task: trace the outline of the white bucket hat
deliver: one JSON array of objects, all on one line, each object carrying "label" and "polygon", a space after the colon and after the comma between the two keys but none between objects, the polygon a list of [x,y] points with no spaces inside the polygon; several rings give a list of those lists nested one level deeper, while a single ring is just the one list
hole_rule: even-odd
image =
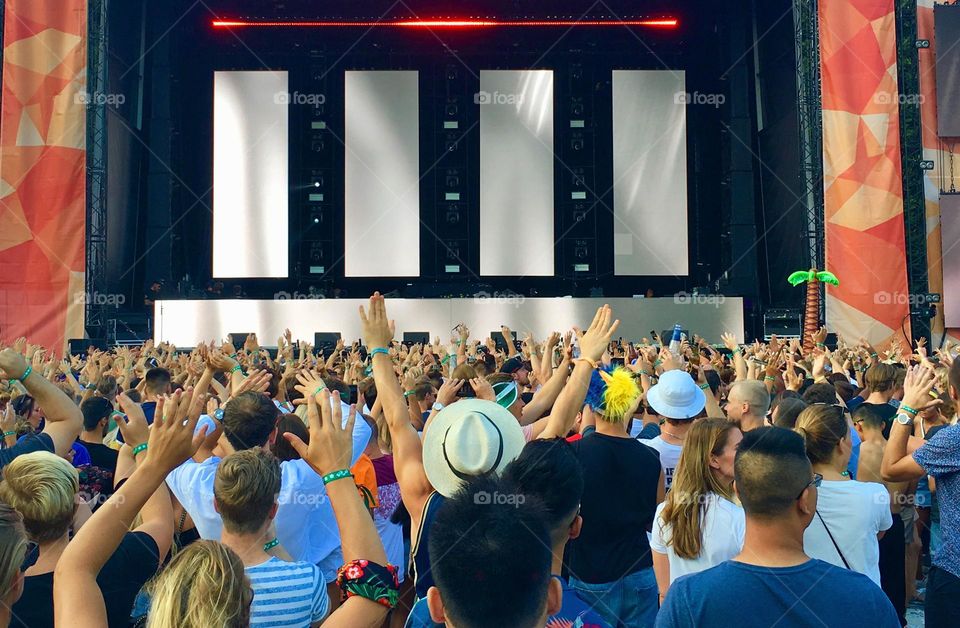
[{"label": "white bucket hat", "polygon": [[525,444],[522,428],[508,410],[491,401],[476,399],[463,399],[441,410],[433,419],[423,439],[423,463],[426,475],[431,484],[440,494],[449,497],[456,493],[464,481],[470,478],[500,471],[520,454]]},{"label": "white bucket hat", "polygon": [[651,387],[647,395],[647,401],[652,408],[663,417],[678,420],[695,419],[705,407],[705,395],[689,374],[681,370],[670,370],[661,375],[657,384]]}]

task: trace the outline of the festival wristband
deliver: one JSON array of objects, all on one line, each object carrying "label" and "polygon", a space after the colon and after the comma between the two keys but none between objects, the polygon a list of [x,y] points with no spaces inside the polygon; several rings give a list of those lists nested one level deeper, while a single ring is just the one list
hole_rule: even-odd
[{"label": "festival wristband", "polygon": [[242,367],[240,364],[236,364],[231,370],[231,374],[238,371],[242,371]]},{"label": "festival wristband", "polygon": [[710,388],[710,384],[708,383],[704,383],[698,385],[700,389],[705,391],[706,390]]},{"label": "festival wristband", "polygon": [[10,430],[12,431],[7,431],[3,432],[3,436],[4,438],[12,436],[16,436],[16,431],[14,430]]},{"label": "festival wristband", "polygon": [[149,444],[145,443],[141,443],[133,448],[133,456],[136,457],[136,455],[146,450]]},{"label": "festival wristband", "polygon": [[334,481],[348,477],[354,477],[349,469],[342,469],[327,474],[322,477],[323,484],[326,485]]},{"label": "festival wristband", "polygon": [[280,544],[280,543],[277,537],[268,542],[263,545],[263,552],[267,552]]},{"label": "festival wristband", "polygon": [[764,378],[765,381],[776,381],[776,378],[773,376],[766,375]]},{"label": "festival wristband", "polygon": [[898,409],[902,412],[908,413],[916,416],[919,412],[911,407],[901,403]]},{"label": "festival wristband", "polygon": [[416,391],[412,390],[408,391],[404,391],[403,395],[405,399],[415,394]]},{"label": "festival wristband", "polygon": [[26,369],[21,377],[18,378],[18,381],[22,383],[31,375],[33,371],[32,367],[33,366],[28,364]]},{"label": "festival wristband", "polygon": [[369,354],[371,357],[376,355],[381,354],[389,356],[389,349],[381,347],[370,349]]}]

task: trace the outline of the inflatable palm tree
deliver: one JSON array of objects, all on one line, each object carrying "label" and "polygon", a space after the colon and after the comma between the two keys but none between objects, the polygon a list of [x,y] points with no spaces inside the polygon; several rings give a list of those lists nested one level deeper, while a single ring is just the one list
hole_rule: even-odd
[{"label": "inflatable palm tree", "polygon": [[806,350],[812,350],[814,343],[813,339],[819,328],[820,296],[820,284],[839,285],[839,281],[835,275],[827,271],[818,271],[814,268],[807,271],[797,271],[788,276],[788,281],[793,287],[806,282],[806,299],[803,326],[803,345]]}]

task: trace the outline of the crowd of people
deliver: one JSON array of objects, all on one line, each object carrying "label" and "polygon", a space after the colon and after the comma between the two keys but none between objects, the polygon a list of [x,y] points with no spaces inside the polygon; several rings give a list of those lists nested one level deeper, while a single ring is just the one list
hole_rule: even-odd
[{"label": "crowd of people", "polygon": [[462,324],[448,343],[399,344],[383,297],[376,293],[359,313],[363,337],[321,352],[287,332],[268,350],[251,334],[237,347],[229,339],[182,351],[161,342],[65,357],[20,338],[0,346],[0,474],[0,626],[129,626],[207,628],[258,626],[540,628],[679,626],[905,626],[907,605],[922,599],[927,627],[960,623],[960,427],[956,427],[960,372],[952,347],[878,350],[863,340],[827,347],[824,328],[805,346],[795,339],[741,345],[727,333],[716,346],[697,336],[670,347],[659,338],[621,339],[612,309],[604,305],[584,330],[539,330],[545,337],[474,339]]}]

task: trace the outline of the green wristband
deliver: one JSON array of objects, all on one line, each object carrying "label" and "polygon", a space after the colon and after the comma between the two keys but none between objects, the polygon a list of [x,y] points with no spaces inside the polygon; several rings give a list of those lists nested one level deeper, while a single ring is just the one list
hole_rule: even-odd
[{"label": "green wristband", "polygon": [[704,383],[698,385],[701,390],[706,390],[710,388],[710,384],[708,383]]},{"label": "green wristband", "polygon": [[3,432],[3,437],[5,438],[9,436],[16,436],[17,431],[16,433],[15,429],[10,431],[7,431]]},{"label": "green wristband", "polygon": [[19,379],[18,377],[18,381],[22,383],[31,375],[33,371],[32,367],[33,366],[28,364],[26,369],[23,374]]},{"label": "green wristband", "polygon": [[141,443],[133,448],[133,456],[136,457],[136,455],[146,450],[149,444],[145,443]]},{"label": "green wristband", "polygon": [[322,477],[323,484],[326,485],[334,481],[348,477],[353,477],[351,471],[348,469],[342,469],[327,474]]},{"label": "green wristband", "polygon": [[242,371],[242,367],[240,364],[236,364],[231,370],[231,374],[238,371]]},{"label": "green wristband", "polygon": [[280,544],[279,539],[275,538],[268,542],[263,545],[263,551],[266,552],[272,549]]},{"label": "green wristband", "polygon": [[899,411],[909,413],[915,415],[919,414],[919,412],[911,407],[901,403],[899,407]]},{"label": "green wristband", "polygon": [[770,381],[774,381],[777,379],[773,376],[766,375],[764,378],[764,380]]}]

